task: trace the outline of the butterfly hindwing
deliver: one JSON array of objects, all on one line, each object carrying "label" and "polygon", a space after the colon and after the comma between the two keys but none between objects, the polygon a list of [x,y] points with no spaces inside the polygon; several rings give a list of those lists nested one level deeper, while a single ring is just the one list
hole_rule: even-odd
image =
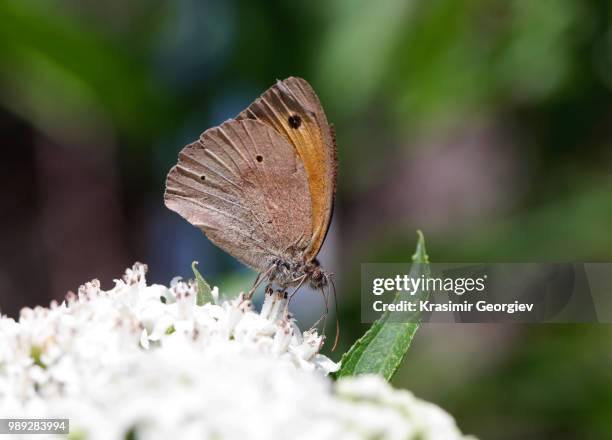
[{"label": "butterfly hindwing", "polygon": [[180,152],[178,164],[170,171],[167,180],[165,198],[166,205],[203,231],[213,242],[244,263],[261,272],[267,269],[276,258],[293,259],[304,253],[310,242],[312,228],[310,195],[306,171],[303,164],[290,143],[273,128],[257,120],[230,120],[203,133],[199,140],[187,146]]},{"label": "butterfly hindwing", "polygon": [[332,129],[328,123],[319,100],[311,86],[301,78],[292,77],[278,82],[257,99],[244,111],[237,116],[237,120],[252,119],[260,121],[271,127],[289,141],[303,162],[307,176],[311,202],[312,228],[309,246],[304,253],[304,261],[309,261],[315,258],[321,247],[330,224],[335,194],[337,169],[336,147]]}]

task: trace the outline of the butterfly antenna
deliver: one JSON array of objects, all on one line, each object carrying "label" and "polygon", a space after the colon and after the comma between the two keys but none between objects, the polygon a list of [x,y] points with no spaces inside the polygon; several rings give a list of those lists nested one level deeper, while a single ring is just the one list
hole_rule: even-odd
[{"label": "butterfly antenna", "polygon": [[335,285],[332,276],[328,276],[328,281],[331,285],[333,290],[334,302],[335,313],[336,323],[336,333],[334,343],[331,350],[334,351],[338,344],[339,340],[340,332],[339,321],[338,308],[337,295]]}]

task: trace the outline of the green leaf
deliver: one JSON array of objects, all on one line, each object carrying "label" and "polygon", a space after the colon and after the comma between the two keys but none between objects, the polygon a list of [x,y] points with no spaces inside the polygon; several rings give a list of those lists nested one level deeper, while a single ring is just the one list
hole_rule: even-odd
[{"label": "green leaf", "polygon": [[37,345],[32,345],[30,348],[30,356],[33,360],[35,365],[37,365],[44,369],[46,369],[46,365],[43,363],[41,359],[42,351],[41,347]]},{"label": "green leaf", "polygon": [[212,295],[212,291],[210,286],[204,279],[200,273],[196,268],[198,262],[194,261],[192,264],[192,269],[194,273],[197,286],[197,299],[196,304],[200,306],[209,303],[214,303],[214,299]]},{"label": "green leaf", "polygon": [[[386,311],[368,330],[342,357],[342,366],[335,378],[365,374],[377,374],[383,376],[386,380],[390,380],[404,358],[411,343],[413,337],[419,327],[419,323],[391,322],[391,315]],[[415,253],[412,258],[414,263],[410,271],[410,277],[429,276],[428,257],[426,253],[424,237],[421,231],[417,231],[418,241]],[[423,290],[419,295],[428,295]]]}]

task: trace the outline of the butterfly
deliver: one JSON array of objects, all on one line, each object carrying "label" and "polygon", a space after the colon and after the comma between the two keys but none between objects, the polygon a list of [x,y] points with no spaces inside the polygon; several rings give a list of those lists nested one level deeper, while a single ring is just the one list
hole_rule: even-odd
[{"label": "butterfly", "polygon": [[333,128],[328,122],[316,93],[304,78],[291,77],[276,83],[237,116],[205,131],[198,140],[186,146],[179,154],[178,162],[168,173],[164,198],[166,206],[203,231],[210,240],[240,261],[259,273],[253,289],[264,280],[283,289],[293,286],[297,289],[306,281],[315,289],[321,289],[330,283],[330,275],[322,269],[316,257],[328,232],[333,211],[337,177],[337,152]]}]

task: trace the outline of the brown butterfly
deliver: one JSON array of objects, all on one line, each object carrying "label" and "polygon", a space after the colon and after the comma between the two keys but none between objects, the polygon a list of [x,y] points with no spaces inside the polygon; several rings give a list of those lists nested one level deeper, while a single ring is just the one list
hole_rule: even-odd
[{"label": "brown butterfly", "polygon": [[178,164],[169,171],[166,184],[165,204],[203,231],[211,241],[259,273],[253,289],[265,279],[283,289],[309,282],[313,288],[322,288],[330,282],[329,274],[322,270],[316,258],[329,228],[335,195],[337,168],[335,137],[316,94],[310,85],[302,78],[290,77],[275,84],[236,117],[205,131],[198,140],[188,145],[180,152]]}]

